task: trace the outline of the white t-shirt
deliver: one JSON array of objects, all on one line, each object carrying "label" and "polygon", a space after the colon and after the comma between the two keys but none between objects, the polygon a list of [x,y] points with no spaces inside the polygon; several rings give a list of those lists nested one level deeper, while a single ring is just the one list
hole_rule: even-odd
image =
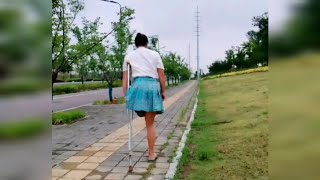
[{"label": "white t-shirt", "polygon": [[125,56],[123,66],[123,71],[127,71],[127,64],[128,62],[131,66],[132,72],[132,77],[144,76],[148,76],[154,78],[159,78],[157,70],[157,68],[164,69],[164,66],[161,58],[158,52],[149,49],[144,47],[140,47]]}]

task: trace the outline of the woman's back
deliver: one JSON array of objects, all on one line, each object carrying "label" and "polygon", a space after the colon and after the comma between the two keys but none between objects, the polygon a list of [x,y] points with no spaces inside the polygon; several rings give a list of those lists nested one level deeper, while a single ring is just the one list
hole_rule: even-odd
[{"label": "woman's back", "polygon": [[130,53],[125,57],[123,65],[123,69],[126,70],[127,68],[127,64],[128,62],[131,66],[132,70],[132,76],[135,77],[145,77],[145,76],[159,79],[158,71],[157,73],[157,68],[164,69],[164,67],[160,56],[157,52],[144,47],[140,47]]}]

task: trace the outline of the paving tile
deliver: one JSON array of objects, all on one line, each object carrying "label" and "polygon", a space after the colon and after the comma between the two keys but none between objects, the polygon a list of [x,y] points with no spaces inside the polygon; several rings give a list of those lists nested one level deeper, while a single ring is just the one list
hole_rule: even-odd
[{"label": "paving tile", "polygon": [[75,155],[77,156],[91,156],[96,153],[96,151],[92,151],[82,150],[84,151],[80,151],[80,152]]},{"label": "paving tile", "polygon": [[108,146],[109,143],[95,143],[90,146],[92,147],[104,147]]},{"label": "paving tile", "polygon": [[169,163],[164,163],[156,162],[155,166],[157,167],[155,168],[161,168],[168,169],[170,165]]},{"label": "paving tile", "polygon": [[117,165],[119,162],[120,161],[115,161],[107,160],[102,163],[101,164],[101,165],[108,166],[113,166],[113,167]]},{"label": "paving tile", "polygon": [[80,169],[92,170],[99,166],[99,164],[97,163],[82,163],[80,164],[75,168]]},{"label": "paving tile", "polygon": [[103,148],[105,147],[101,147],[97,146],[95,147],[89,147],[83,150],[90,151],[98,151],[102,149]]},{"label": "paving tile", "polygon": [[165,175],[152,175],[146,180],[164,180],[165,179]]},{"label": "paving tile", "polygon": [[88,158],[88,156],[73,156],[71,157],[65,161],[63,162],[70,162],[81,163],[82,162]]},{"label": "paving tile", "polygon": [[58,165],[63,169],[74,169],[81,163],[67,162],[63,162]]},{"label": "paving tile", "polygon": [[104,180],[122,180],[125,176],[127,174],[121,173],[110,173],[112,174],[108,174],[105,178]]},{"label": "paving tile", "polygon": [[134,167],[133,169],[133,173],[143,174],[147,173],[147,168]]},{"label": "paving tile", "polygon": [[110,172],[114,167],[112,166],[105,166],[101,165],[97,167],[96,170],[96,171],[104,173]]},{"label": "paving tile", "polygon": [[78,179],[79,179],[79,180],[84,178],[86,176],[92,171],[90,170],[72,170],[69,172],[64,176],[63,177],[63,178]]},{"label": "paving tile", "polygon": [[128,171],[128,167],[116,167],[112,169],[111,173],[125,173],[123,172],[127,173]]},{"label": "paving tile", "polygon": [[66,174],[66,173],[70,171],[71,170],[65,169],[54,169],[56,168],[52,169],[52,177],[61,177]]},{"label": "paving tile", "polygon": [[119,161],[119,165],[118,163],[116,167],[128,167],[129,165],[129,161],[121,161],[120,163]]},{"label": "paving tile", "polygon": [[85,177],[85,180],[101,180],[103,177],[100,175],[93,175]]},{"label": "paving tile", "polygon": [[169,158],[163,157],[159,157],[156,161],[156,162],[163,163],[168,163]]},{"label": "paving tile", "polygon": [[124,180],[139,180],[143,177],[140,175],[129,175],[125,177]]},{"label": "paving tile", "polygon": [[147,168],[148,168],[151,163],[145,162],[139,162],[133,167]]},{"label": "paving tile", "polygon": [[156,169],[152,169],[151,172],[151,174],[156,175],[165,175],[168,169],[154,168]]},{"label": "paving tile", "polygon": [[109,157],[112,153],[113,152],[103,151],[99,151],[97,152],[92,156],[101,157]]},{"label": "paving tile", "polygon": [[107,146],[102,149],[104,151],[114,152],[116,151],[121,147],[112,146]]},{"label": "paving tile", "polygon": [[122,159],[127,155],[125,154],[114,154],[116,153],[112,154],[113,155],[109,156],[107,160],[118,161],[124,160]]},{"label": "paving tile", "polygon": [[146,156],[142,156],[139,160],[139,162],[148,162],[148,157]]},{"label": "paving tile", "polygon": [[107,159],[107,157],[102,157],[93,156],[89,157],[89,158],[85,160],[85,162],[94,163],[101,163]]}]

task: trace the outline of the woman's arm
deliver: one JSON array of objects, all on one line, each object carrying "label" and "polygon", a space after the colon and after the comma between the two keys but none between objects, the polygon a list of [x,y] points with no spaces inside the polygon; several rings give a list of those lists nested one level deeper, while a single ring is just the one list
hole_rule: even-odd
[{"label": "woman's arm", "polygon": [[123,71],[122,85],[123,89],[124,96],[126,96],[127,91],[128,87],[128,69],[127,71]]},{"label": "woman's arm", "polygon": [[163,101],[166,97],[165,98],[165,93],[166,87],[165,89],[166,83],[166,79],[164,71],[164,69],[158,68],[157,69],[159,77],[160,84]]}]

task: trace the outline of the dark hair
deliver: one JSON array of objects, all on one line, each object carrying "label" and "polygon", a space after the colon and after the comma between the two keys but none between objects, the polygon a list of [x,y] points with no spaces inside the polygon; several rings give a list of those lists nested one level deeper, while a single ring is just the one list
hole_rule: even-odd
[{"label": "dark hair", "polygon": [[135,38],[135,43],[136,47],[145,46],[148,44],[148,39],[146,35],[139,33],[138,33]]}]

